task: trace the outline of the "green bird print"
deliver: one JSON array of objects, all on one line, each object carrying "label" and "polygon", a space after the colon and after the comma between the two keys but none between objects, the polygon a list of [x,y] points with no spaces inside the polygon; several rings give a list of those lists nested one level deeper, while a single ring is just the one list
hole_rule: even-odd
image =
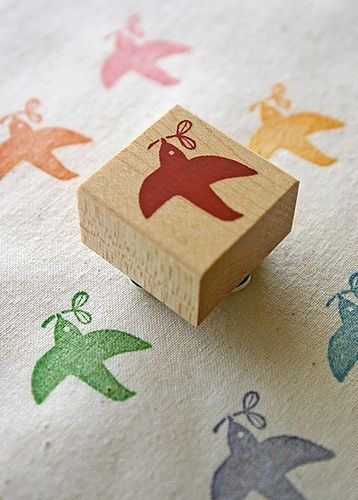
[{"label": "green bird print", "polygon": [[[341,291],[329,299],[327,303],[327,307],[331,305],[338,298],[338,308],[340,317],[342,324],[330,339],[328,347],[328,359],[331,370],[337,381],[342,382],[346,379],[350,371],[358,361],[358,307],[357,303],[358,293],[358,272],[351,275],[349,282],[350,289]],[[350,295],[350,299],[345,297]]]},{"label": "green bird print", "polygon": [[70,321],[64,318],[64,314],[73,313],[80,322],[86,324],[92,319],[89,313],[80,309],[89,298],[87,292],[79,292],[72,298],[72,308],[52,316],[43,323],[43,328],[55,319],[54,336],[55,345],[37,361],[32,374],[32,393],[36,403],[41,404],[58,385],[69,375],[73,375],[110,399],[117,401],[124,401],[136,394],[122,385],[121,385],[106,367],[104,361],[118,354],[147,349],[151,347],[149,343],[131,334],[121,331],[109,329],[97,330],[84,334]]}]

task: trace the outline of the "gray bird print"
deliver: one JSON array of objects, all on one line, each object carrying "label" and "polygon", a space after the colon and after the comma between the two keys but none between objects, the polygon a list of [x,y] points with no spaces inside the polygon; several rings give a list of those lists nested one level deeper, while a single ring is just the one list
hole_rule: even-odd
[{"label": "gray bird print", "polygon": [[260,442],[245,426],[238,423],[234,418],[240,415],[245,415],[251,424],[260,429],[266,427],[266,421],[263,416],[252,411],[259,401],[259,393],[250,390],[243,398],[243,410],[233,414],[220,421],[214,429],[216,433],[223,423],[228,420],[228,430],[227,437],[230,454],[214,473],[211,489],[211,500],[240,500],[245,498],[250,492],[254,491],[266,498],[274,500],[295,500],[304,499],[303,495],[298,491],[286,476],[291,470],[302,465],[330,459],[335,456],[333,452],[309,440],[294,436],[286,435],[273,436]]}]

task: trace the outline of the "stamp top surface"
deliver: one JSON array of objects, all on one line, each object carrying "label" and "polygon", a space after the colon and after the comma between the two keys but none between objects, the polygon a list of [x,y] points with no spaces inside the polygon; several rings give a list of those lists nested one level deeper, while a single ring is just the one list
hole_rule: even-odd
[{"label": "stamp top surface", "polygon": [[230,138],[180,106],[175,106],[81,185],[81,189],[96,199],[116,216],[154,243],[196,274],[201,275],[265,215],[267,211],[298,182],[265,159]]}]

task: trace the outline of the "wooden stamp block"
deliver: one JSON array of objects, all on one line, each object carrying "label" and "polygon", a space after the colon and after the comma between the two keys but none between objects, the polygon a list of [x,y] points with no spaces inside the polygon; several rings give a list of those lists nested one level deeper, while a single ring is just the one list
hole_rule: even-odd
[{"label": "wooden stamp block", "polygon": [[197,326],[225,296],[268,255],[291,230],[299,182],[280,170],[268,161],[231,139],[181,107],[177,105],[80,186],[78,194],[79,215],[83,242],[192,324]]}]

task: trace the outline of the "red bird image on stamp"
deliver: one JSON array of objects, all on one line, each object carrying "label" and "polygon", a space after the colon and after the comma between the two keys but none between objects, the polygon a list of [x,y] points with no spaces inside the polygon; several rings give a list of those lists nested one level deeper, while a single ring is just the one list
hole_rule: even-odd
[{"label": "red bird image on stamp", "polygon": [[[160,139],[161,143],[159,153],[160,167],[143,180],[139,195],[139,202],[143,215],[147,218],[151,217],[162,205],[174,196],[181,196],[213,216],[224,221],[235,220],[244,215],[231,208],[211,189],[210,185],[220,180],[237,177],[251,176],[257,174],[255,170],[238,161],[220,156],[211,155],[203,156],[198,156],[188,159],[182,151],[166,140],[170,138],[178,138],[182,145],[188,149],[195,149],[196,145],[194,140],[184,135],[192,126],[192,121],[184,120],[178,123],[176,134]],[[159,141],[157,140],[148,146],[150,148]]]}]

